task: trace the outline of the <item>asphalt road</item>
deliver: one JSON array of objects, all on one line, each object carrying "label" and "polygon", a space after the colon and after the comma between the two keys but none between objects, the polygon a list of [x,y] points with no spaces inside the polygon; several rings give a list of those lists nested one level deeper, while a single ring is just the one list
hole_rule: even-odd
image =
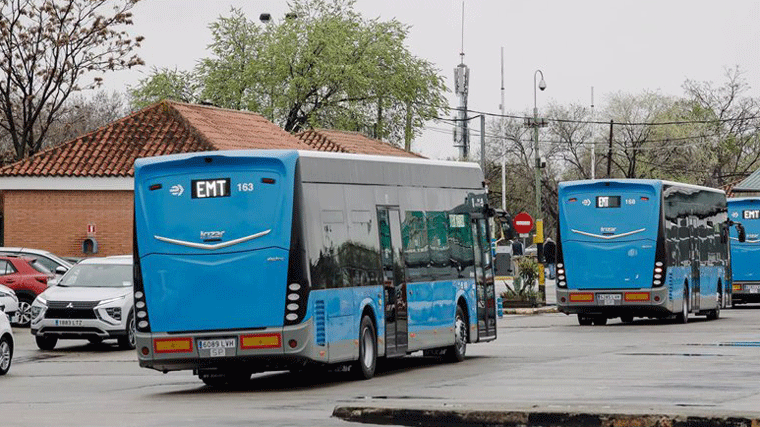
[{"label": "asphalt road", "polygon": [[499,320],[499,339],[492,343],[468,345],[468,358],[460,364],[447,364],[431,358],[415,356],[383,364],[376,378],[368,381],[352,381],[342,371],[311,377],[287,373],[258,374],[241,390],[218,390],[206,386],[188,372],[163,374],[138,367],[134,352],[118,350],[114,344],[91,345],[85,341],[61,341],[54,351],[38,351],[27,329],[14,329],[18,344],[11,371],[0,379],[0,424],[12,426],[202,426],[214,425],[235,426],[342,426],[357,425],[331,416],[335,407],[373,407],[424,408],[445,411],[469,408],[508,411],[572,411],[632,413],[720,414],[727,413],[760,417],[760,305],[724,310],[721,319],[709,322],[697,317],[687,325],[658,321],[638,320],[628,326],[613,320],[606,326],[579,327],[575,318],[559,314],[505,317]]}]

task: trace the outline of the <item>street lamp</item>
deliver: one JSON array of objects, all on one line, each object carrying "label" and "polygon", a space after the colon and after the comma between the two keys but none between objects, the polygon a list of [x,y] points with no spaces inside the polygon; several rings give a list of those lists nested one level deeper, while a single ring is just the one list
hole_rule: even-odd
[{"label": "street lamp", "polygon": [[[538,142],[539,127],[543,127],[547,126],[547,121],[543,118],[539,119],[537,105],[537,94],[536,87],[542,91],[546,89],[546,83],[541,69],[534,72],[534,100],[533,119],[527,118],[525,122],[525,126],[533,128],[533,132],[535,159],[535,186],[536,208],[536,218],[535,223],[536,231],[535,238],[537,259],[539,263],[539,293],[545,299],[545,286],[542,261],[543,255],[543,226],[541,200],[541,172],[542,164],[539,151],[539,140]],[[537,84],[536,79],[540,73],[542,79]]]}]

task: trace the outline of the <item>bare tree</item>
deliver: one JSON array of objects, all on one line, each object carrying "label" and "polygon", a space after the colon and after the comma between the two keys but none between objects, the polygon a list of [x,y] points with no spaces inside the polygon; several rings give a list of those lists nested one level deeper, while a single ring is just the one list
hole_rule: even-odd
[{"label": "bare tree", "polygon": [[760,126],[760,102],[754,98],[741,96],[751,88],[738,68],[726,69],[726,82],[722,85],[715,88],[711,82],[696,82],[688,79],[683,86],[689,101],[686,105],[687,109],[684,115],[693,120],[700,120],[705,122],[700,128],[699,141],[702,149],[712,154],[712,160],[709,164],[699,165],[709,174],[704,178],[705,184],[719,186],[743,177],[757,169],[760,164],[760,141],[758,137],[758,126]]},{"label": "bare tree", "polygon": [[[138,0],[0,0],[0,113],[0,129],[4,130],[13,145],[16,161],[39,151],[52,124],[58,119],[67,99],[72,92],[99,86],[102,82],[102,73],[131,67],[144,62],[131,52],[140,45],[142,37],[131,38],[121,27],[132,24],[131,10]],[[93,74],[91,82],[83,83],[84,75]]]}]

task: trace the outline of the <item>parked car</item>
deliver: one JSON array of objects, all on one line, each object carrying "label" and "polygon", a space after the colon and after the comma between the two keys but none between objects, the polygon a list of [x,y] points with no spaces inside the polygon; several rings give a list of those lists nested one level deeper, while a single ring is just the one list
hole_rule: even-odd
[{"label": "parked car", "polygon": [[54,274],[48,270],[35,259],[31,257],[21,256],[0,256],[0,284],[4,285],[10,288],[15,292],[18,299],[18,309],[15,317],[11,320],[15,325],[25,327],[29,325],[31,304],[38,295],[48,288],[47,282],[54,277]]},{"label": "parked car", "polygon": [[4,285],[0,285],[0,312],[4,312],[8,318],[13,318],[18,310],[19,302],[15,292],[11,289]]},{"label": "parked car", "polygon": [[49,271],[59,275],[68,270],[74,263],[45,250],[20,247],[0,247],[0,255],[26,256],[37,260],[39,264],[45,267]]},{"label": "parked car", "polygon": [[10,370],[14,349],[14,340],[9,318],[1,313],[0,314],[0,376],[4,375]]},{"label": "parked car", "polygon": [[132,256],[111,256],[113,257],[89,258],[76,264],[58,280],[51,281],[51,286],[34,300],[31,310],[31,332],[35,337],[37,345],[41,350],[52,350],[60,339],[86,339],[93,343],[98,343],[106,339],[116,338],[120,347],[126,349],[135,349],[135,323],[133,309],[134,304],[132,280]]}]

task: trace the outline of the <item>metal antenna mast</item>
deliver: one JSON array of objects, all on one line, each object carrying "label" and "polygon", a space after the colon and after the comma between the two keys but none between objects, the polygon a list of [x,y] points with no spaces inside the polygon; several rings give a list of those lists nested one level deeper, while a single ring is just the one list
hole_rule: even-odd
[{"label": "metal antenna mast", "polygon": [[460,53],[460,63],[454,70],[454,90],[459,99],[459,105],[455,119],[458,125],[454,128],[454,146],[459,148],[459,156],[461,160],[467,160],[469,156],[469,136],[467,110],[467,101],[469,85],[469,69],[464,63],[464,1],[462,4],[462,47]]}]

